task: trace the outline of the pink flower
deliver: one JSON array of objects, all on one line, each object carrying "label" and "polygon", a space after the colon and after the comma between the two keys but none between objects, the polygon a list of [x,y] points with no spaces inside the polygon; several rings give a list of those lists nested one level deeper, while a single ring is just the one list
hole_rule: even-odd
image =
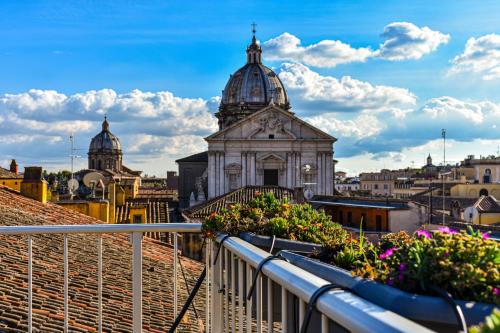
[{"label": "pink flower", "polygon": [[384,260],[389,257],[393,255],[394,253],[395,248],[390,248],[383,253],[379,255],[379,258],[383,260]]},{"label": "pink flower", "polygon": [[423,236],[425,238],[430,238],[431,236],[431,234],[426,230],[417,230],[416,233],[417,236]]},{"label": "pink flower", "polygon": [[490,236],[489,232],[484,232],[486,233],[482,233],[482,238],[485,239],[489,239],[490,237]]},{"label": "pink flower", "polygon": [[493,290],[493,294],[497,296],[500,294],[500,289],[496,287],[494,287]]},{"label": "pink flower", "polygon": [[439,232],[447,234],[454,234],[458,233],[458,231],[453,229],[451,229],[448,227],[441,227],[437,230],[439,230]]}]

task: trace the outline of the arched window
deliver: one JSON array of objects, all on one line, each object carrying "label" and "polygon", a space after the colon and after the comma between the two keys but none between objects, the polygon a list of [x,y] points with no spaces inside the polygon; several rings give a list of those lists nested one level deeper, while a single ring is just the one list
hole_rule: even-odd
[{"label": "arched window", "polygon": [[483,189],[480,190],[479,195],[480,196],[488,196],[488,190],[483,188]]}]

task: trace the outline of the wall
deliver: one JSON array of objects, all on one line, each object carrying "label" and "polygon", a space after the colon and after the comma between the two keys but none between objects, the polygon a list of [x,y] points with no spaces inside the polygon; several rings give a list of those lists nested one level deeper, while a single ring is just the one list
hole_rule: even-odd
[{"label": "wall", "polygon": [[81,213],[95,218],[107,223],[109,222],[109,202],[106,200],[94,201],[75,200],[71,201],[61,201],[56,203],[64,207]]},{"label": "wall", "polygon": [[[197,195],[196,182],[196,178],[202,176],[208,166],[208,162],[178,162],[179,172],[178,196],[179,202],[179,208],[185,208],[189,207],[189,202],[191,193],[194,192],[195,196]],[[207,197],[206,188],[205,190],[205,194]]]},{"label": "wall", "polygon": [[140,222],[135,222],[135,218],[136,216],[140,216],[141,220],[140,223],[147,223],[147,218],[146,207],[131,207],[130,210],[129,219],[129,223],[138,223]]},{"label": "wall", "polygon": [[0,180],[0,184],[5,186],[13,190],[21,192],[21,186],[22,178],[1,178]]},{"label": "wall", "polygon": [[410,201],[408,204],[409,209],[399,210],[393,210],[389,212],[389,221],[390,219],[389,228],[389,232],[407,231],[408,233],[412,233],[420,228],[421,224],[426,223],[427,221],[427,210],[424,205],[419,205]]},{"label": "wall", "polygon": [[451,188],[451,197],[474,198],[479,198],[480,196],[479,194],[482,189],[488,190],[488,194],[500,199],[500,184],[493,183],[491,184],[459,184]]},{"label": "wall", "polygon": [[23,180],[21,183],[21,194],[27,197],[29,197],[43,203],[46,203],[48,198],[48,186],[46,180],[37,180],[31,181]]},{"label": "wall", "polygon": [[[325,212],[332,216],[333,221],[349,227],[359,229],[363,214],[365,214],[363,220],[363,229],[373,231],[389,231],[388,214],[389,210],[381,208],[362,207],[342,206],[323,206]],[[380,216],[381,224],[381,229],[377,230],[376,220],[378,215]],[[352,223],[349,223],[348,216],[350,212],[352,215]],[[343,217],[339,216],[342,214]]]}]

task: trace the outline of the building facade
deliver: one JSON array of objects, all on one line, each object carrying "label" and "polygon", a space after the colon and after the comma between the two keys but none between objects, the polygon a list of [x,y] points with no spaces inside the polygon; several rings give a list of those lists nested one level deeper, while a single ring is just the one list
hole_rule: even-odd
[{"label": "building facade", "polygon": [[303,187],[314,194],[325,195],[332,195],[334,190],[334,175],[333,144],[336,139],[298,118],[292,113],[286,90],[276,73],[262,64],[261,57],[262,51],[254,35],[251,43],[247,49],[247,63],[232,75],[223,91],[219,111],[216,115],[219,121],[219,131],[206,138],[208,145],[208,166],[207,170],[208,190],[208,200],[244,186],[279,186],[288,188]]}]

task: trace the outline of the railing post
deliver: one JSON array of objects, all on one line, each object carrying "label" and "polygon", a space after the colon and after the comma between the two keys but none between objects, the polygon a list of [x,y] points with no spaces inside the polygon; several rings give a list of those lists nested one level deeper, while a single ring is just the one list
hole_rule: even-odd
[{"label": "railing post", "polygon": [[98,252],[98,333],[102,333],[102,281],[103,283],[102,274],[103,274],[102,269],[102,235],[99,235],[98,238],[97,250]]},{"label": "railing post", "polygon": [[32,331],[32,264],[33,260],[32,247],[32,238],[30,234],[28,237],[28,332],[31,333]]},{"label": "railing post", "polygon": [[[221,292],[223,287],[221,281],[222,276],[221,272],[221,268],[223,258],[220,254],[214,266],[213,259],[211,261],[212,272],[211,273],[211,314],[211,332],[222,332],[223,330],[222,324],[224,320],[222,320],[224,312]],[[212,242],[212,254],[217,252],[216,246],[216,242]]]},{"label": "railing post", "polygon": [[133,275],[132,279],[133,289],[133,333],[142,333],[142,232],[133,232],[132,235],[133,259]]},{"label": "railing post", "polygon": [[174,264],[173,268],[174,290],[174,318],[177,317],[178,313],[178,287],[177,289],[178,277],[177,265],[178,257],[178,236],[177,232],[173,232],[174,242]]},{"label": "railing post", "polygon": [[64,290],[64,333],[68,333],[69,327],[69,308],[68,304],[69,300],[69,279],[68,246],[68,235],[64,233]]},{"label": "railing post", "polygon": [[206,313],[205,332],[210,333],[211,324],[210,319],[211,321],[211,298],[210,300],[211,295],[210,291],[211,285],[210,287],[211,279],[211,253],[210,255],[211,247],[211,240],[207,237],[205,247],[205,256],[206,278]]}]

